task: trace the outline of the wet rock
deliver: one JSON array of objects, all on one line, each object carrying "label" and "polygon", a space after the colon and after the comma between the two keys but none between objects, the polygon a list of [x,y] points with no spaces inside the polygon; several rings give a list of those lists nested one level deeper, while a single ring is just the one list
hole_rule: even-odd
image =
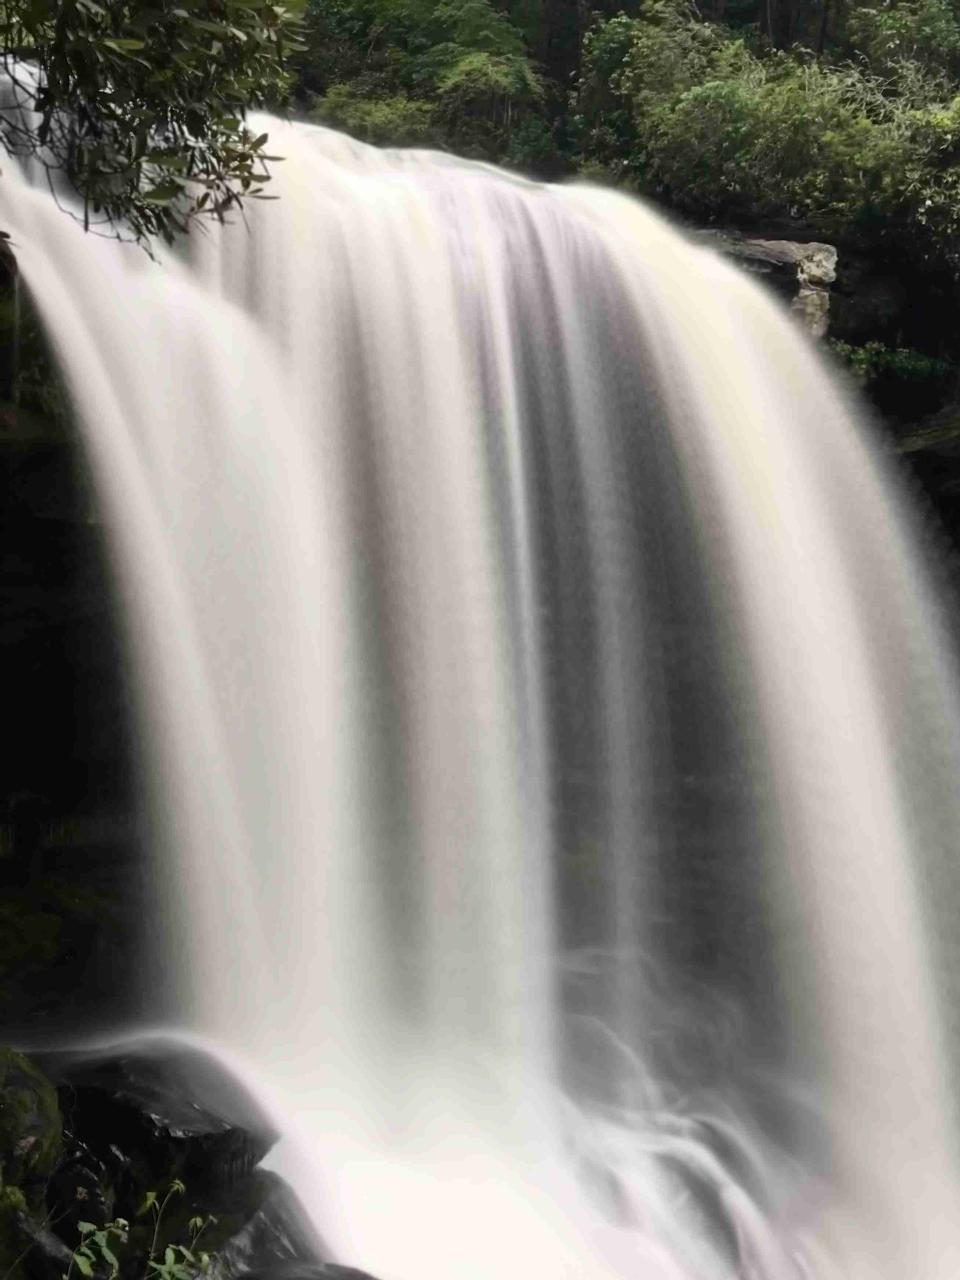
[{"label": "wet rock", "polygon": [[47,1186],[47,1203],[51,1221],[56,1222],[56,1232],[65,1242],[75,1247],[80,1237],[78,1225],[81,1221],[91,1222],[98,1226],[103,1226],[114,1217],[115,1189],[112,1171],[81,1142],[75,1140],[69,1142],[67,1153],[56,1169]]},{"label": "wet rock", "polygon": [[[117,1202],[165,1188],[176,1177],[193,1189],[228,1185],[248,1176],[277,1139],[262,1111],[241,1085],[211,1057],[186,1046],[153,1043],[111,1051],[47,1054],[42,1057],[43,1065],[58,1085],[61,1107],[72,1136],[105,1165],[115,1183],[124,1180],[128,1183]],[[137,1205],[122,1204],[125,1217]]]},{"label": "wet rock", "polygon": [[[231,1211],[229,1206],[215,1209],[218,1220],[207,1245],[213,1253],[211,1280],[240,1280],[254,1274],[280,1278],[281,1271],[290,1280],[314,1280],[326,1250],[295,1193],[277,1174],[259,1170],[247,1186],[244,1205]],[[332,1277],[337,1273],[320,1270],[319,1275]]]},{"label": "wet rock", "polygon": [[829,287],[836,279],[837,251],[833,246],[819,243],[796,246],[800,251],[797,258],[797,292],[791,303],[791,308],[811,335],[818,339],[824,338],[828,333],[831,296]]},{"label": "wet rock", "polygon": [[329,1277],[329,1280],[375,1280],[367,1273],[351,1267],[329,1263],[319,1268],[319,1276],[324,1277]]},{"label": "wet rock", "polygon": [[62,1142],[62,1128],[56,1090],[43,1073],[24,1056],[8,1048],[0,1048],[0,1185],[19,1187],[30,1206],[42,1203],[45,1186],[60,1157]]},{"label": "wet rock", "polygon": [[281,1262],[246,1273],[243,1280],[376,1280],[370,1274],[355,1268],[334,1263],[318,1263]]}]

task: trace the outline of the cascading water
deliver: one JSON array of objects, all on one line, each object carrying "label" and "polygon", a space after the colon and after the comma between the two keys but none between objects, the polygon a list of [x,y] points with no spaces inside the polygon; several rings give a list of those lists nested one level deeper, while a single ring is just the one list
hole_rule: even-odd
[{"label": "cascading water", "polygon": [[898,490],[804,339],[757,289],[629,199],[592,189],[549,189],[437,155],[377,152],[325,131],[268,122],[282,199],[190,244],[191,261],[152,262],[135,248],[83,237],[44,193],[5,173],[0,215],[68,376],[114,542],[149,725],[156,802],[163,813],[167,1006],[256,1080],[288,1131],[278,1155],[336,1256],[388,1280],[548,1279],[955,1280],[960,1270],[950,930],[957,909],[960,742],[956,676]]}]

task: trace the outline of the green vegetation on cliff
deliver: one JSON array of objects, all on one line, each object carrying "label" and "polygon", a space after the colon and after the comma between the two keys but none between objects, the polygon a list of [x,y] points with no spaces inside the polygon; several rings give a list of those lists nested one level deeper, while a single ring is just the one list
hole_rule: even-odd
[{"label": "green vegetation on cliff", "polygon": [[0,1186],[6,1193],[0,1200],[0,1214],[13,1215],[26,1206],[33,1208],[41,1204],[47,1181],[60,1157],[62,1144],[62,1126],[56,1091],[49,1081],[26,1057],[8,1048],[0,1047]]},{"label": "green vegetation on cliff", "polygon": [[484,0],[332,0],[308,8],[306,53],[302,59],[301,88],[311,117],[373,143],[445,147],[467,155],[510,162],[524,168],[551,162],[555,149],[550,129],[544,72],[537,65],[521,31],[507,14]]}]

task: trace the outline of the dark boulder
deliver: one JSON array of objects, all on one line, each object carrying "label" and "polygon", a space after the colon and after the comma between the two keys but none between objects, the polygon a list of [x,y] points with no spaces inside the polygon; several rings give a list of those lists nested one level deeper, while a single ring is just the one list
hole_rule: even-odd
[{"label": "dark boulder", "polygon": [[259,1170],[241,1187],[228,1192],[212,1208],[217,1220],[204,1242],[213,1255],[212,1280],[240,1280],[254,1273],[273,1274],[289,1268],[292,1280],[302,1271],[306,1280],[311,1280],[327,1251],[295,1193],[279,1176],[271,1172]]},{"label": "dark boulder", "polygon": [[252,1270],[246,1273],[242,1280],[376,1280],[370,1274],[355,1268],[334,1263],[315,1263],[281,1262]]},{"label": "dark boulder", "polygon": [[47,1202],[50,1220],[56,1223],[56,1234],[74,1248],[80,1239],[79,1222],[90,1222],[101,1228],[114,1217],[116,1195],[114,1173],[80,1141],[70,1139],[68,1134],[66,1154],[47,1184]]},{"label": "dark boulder", "polygon": [[65,1123],[73,1139],[100,1162],[117,1192],[117,1209],[129,1217],[146,1191],[161,1191],[174,1179],[180,1179],[192,1189],[201,1190],[233,1183],[249,1175],[278,1137],[261,1110],[241,1084],[212,1057],[186,1046],[159,1042],[97,1052],[45,1054],[40,1061],[57,1084]]}]

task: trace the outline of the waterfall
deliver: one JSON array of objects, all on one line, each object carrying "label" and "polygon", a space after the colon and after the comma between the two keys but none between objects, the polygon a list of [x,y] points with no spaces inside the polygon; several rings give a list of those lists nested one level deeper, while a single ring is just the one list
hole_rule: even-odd
[{"label": "waterfall", "polygon": [[68,380],[113,546],[148,735],[163,942],[152,985],[158,1018],[203,1037],[257,1084],[286,1133],[277,1155],[336,1258],[388,1280],[826,1280],[957,1280],[960,1260],[955,1079],[960,739],[956,674],[941,612],[900,483],[807,340],[761,291],[633,199],[589,187],[546,187],[437,154],[375,151],[328,131],[268,121],[279,197],[155,262],[135,247],[83,235],[45,192],[8,170],[0,183],[0,217]]}]

